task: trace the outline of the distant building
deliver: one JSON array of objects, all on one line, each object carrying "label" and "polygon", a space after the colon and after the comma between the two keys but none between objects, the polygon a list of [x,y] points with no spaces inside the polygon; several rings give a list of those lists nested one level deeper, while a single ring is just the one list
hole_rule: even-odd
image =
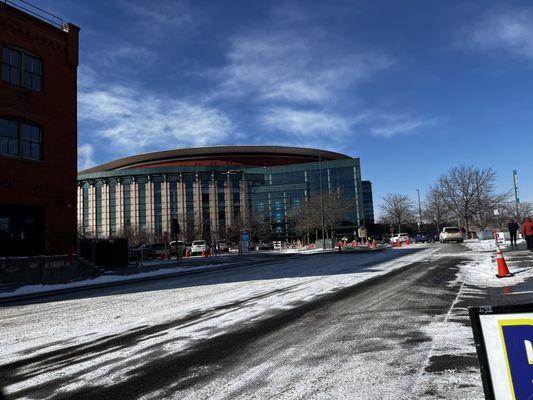
[{"label": "distant building", "polygon": [[60,19],[26,3],[20,3],[26,10],[18,9],[13,2],[0,2],[0,171],[0,255],[62,254],[74,243],[76,230],[77,116],[78,27],[71,24],[64,24]]},{"label": "distant building", "polygon": [[371,181],[366,180],[361,182],[362,187],[363,209],[364,216],[366,223],[371,224],[375,223],[374,222],[373,196],[372,194],[372,185]]},{"label": "distant building", "polygon": [[228,231],[260,224],[271,230],[274,239],[290,241],[298,238],[290,212],[310,198],[320,196],[320,175],[322,175],[322,193],[340,192],[349,209],[339,229],[351,234],[360,225],[365,223],[359,159],[326,150],[276,146],[218,146],[213,147],[170,150],[137,155],[113,161],[79,172],[78,177],[78,221],[80,234],[105,238],[123,235],[128,232],[159,241],[165,231],[171,232],[172,221],[179,222],[180,232],[176,236],[188,241],[201,238],[211,241],[228,238]]}]

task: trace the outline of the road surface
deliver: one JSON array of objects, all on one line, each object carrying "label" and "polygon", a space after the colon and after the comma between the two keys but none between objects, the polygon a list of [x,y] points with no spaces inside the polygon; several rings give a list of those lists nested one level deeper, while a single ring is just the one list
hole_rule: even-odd
[{"label": "road surface", "polygon": [[475,354],[437,355],[429,327],[452,318],[464,320],[458,324],[465,325],[464,315],[454,315],[453,306],[459,302],[464,285],[458,272],[471,256],[463,245],[435,246],[406,250],[397,249],[363,254],[330,254],[294,257],[227,271],[212,271],[198,275],[89,291],[0,309],[3,354],[0,359],[0,382],[9,398],[67,398],[114,399],[149,398],[204,399],[273,398],[306,399],[333,398],[387,399],[433,397],[432,376],[448,369],[471,371],[467,382],[460,383],[470,398],[482,398]]}]

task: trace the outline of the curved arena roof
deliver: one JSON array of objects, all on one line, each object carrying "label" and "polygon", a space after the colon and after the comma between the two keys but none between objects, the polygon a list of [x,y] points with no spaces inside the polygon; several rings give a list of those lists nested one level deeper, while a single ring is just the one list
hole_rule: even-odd
[{"label": "curved arena roof", "polygon": [[142,168],[182,166],[253,166],[257,167],[268,166],[284,165],[318,161],[320,156],[322,160],[327,161],[343,159],[350,159],[351,157],[339,153],[317,149],[279,146],[215,146],[211,147],[187,148],[153,152],[126,157],[102,164],[79,172],[79,174],[85,174],[118,170]]}]

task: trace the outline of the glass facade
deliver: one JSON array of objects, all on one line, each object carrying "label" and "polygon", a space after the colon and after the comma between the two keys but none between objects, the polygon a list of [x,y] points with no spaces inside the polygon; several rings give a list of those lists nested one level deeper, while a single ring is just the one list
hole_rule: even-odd
[{"label": "glass facade", "polygon": [[[255,228],[270,232],[270,240],[294,241],[302,237],[303,233],[298,231],[294,213],[308,201],[335,195],[342,204],[342,214],[335,228],[337,232],[352,233],[359,226],[372,221],[373,217],[367,210],[372,208],[371,188],[368,196],[368,185],[361,182],[359,159],[346,158],[332,161],[312,162],[269,167],[237,167],[231,170],[224,166],[168,167],[110,171],[99,175],[105,175],[101,180],[92,176],[80,177],[83,189],[80,216],[83,220],[83,231],[105,236],[119,235],[129,230],[149,237],[144,240],[161,240],[164,231],[171,231],[171,221],[177,219],[180,224],[180,233],[173,236],[188,242],[198,239],[212,241],[228,238],[243,227]],[[107,205],[102,204],[102,186],[103,178],[107,179],[109,194]],[[95,206],[88,204],[88,189],[89,185],[95,185]],[[122,181],[121,204],[117,204],[116,179]],[[107,206],[108,224],[101,223],[102,209]],[[89,207],[94,207],[95,221],[91,222],[89,216]]]}]

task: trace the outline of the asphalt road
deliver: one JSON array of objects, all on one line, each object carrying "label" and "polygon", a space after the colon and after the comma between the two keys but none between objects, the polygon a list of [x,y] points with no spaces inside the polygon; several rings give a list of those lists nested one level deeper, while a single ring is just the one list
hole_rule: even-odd
[{"label": "asphalt road", "polygon": [[[0,385],[9,387],[9,398],[79,398],[102,399],[160,398],[223,399],[248,398],[325,398],[368,399],[417,398],[413,391],[422,372],[446,367],[449,360],[431,358],[431,340],[422,329],[436,318],[448,314],[462,284],[456,278],[464,247],[460,245],[448,245],[441,256],[435,253],[401,268],[359,284],[329,289],[320,296],[294,298],[294,292],[324,280],[325,273],[342,280],[354,274],[372,271],[378,265],[392,261],[405,254],[394,250],[366,255],[318,255],[311,264],[308,258],[280,260],[239,270],[209,272],[204,275],[136,284],[73,295],[65,295],[51,303],[28,304],[1,310],[11,333],[21,329],[44,329],[39,324],[46,318],[54,319],[59,314],[70,316],[59,341],[46,338],[46,344],[35,348],[36,337],[30,337],[26,349],[0,360]],[[132,319],[139,311],[126,312],[128,301],[137,301],[136,295],[156,292],[162,309],[173,301],[171,294],[199,290],[210,305],[162,322],[137,326],[125,325],[123,330],[72,344],[68,338],[85,319],[95,320],[90,312],[109,314],[109,318]],[[235,315],[243,309],[252,309],[266,299],[276,299],[262,316],[238,321],[231,328],[217,327],[214,318]],[[169,331],[185,336],[186,329],[211,319],[203,337],[196,336],[186,347],[172,351],[164,347],[180,336],[165,337]],[[92,374],[103,368],[110,377],[113,373],[121,378],[100,383],[91,381]],[[129,358],[120,356],[146,340],[153,344]],[[277,300],[289,294],[293,296],[289,307],[273,307]],[[452,361],[469,366],[476,362],[473,356]],[[90,363],[105,354],[117,354],[101,362]],[[219,298],[225,296],[222,304],[209,303],[209,297]],[[258,289],[242,292],[253,283]],[[151,301],[145,294],[139,301]],[[90,366],[80,369],[80,362]],[[70,390],[64,389],[76,381]],[[39,332],[44,338],[48,332]]]}]

